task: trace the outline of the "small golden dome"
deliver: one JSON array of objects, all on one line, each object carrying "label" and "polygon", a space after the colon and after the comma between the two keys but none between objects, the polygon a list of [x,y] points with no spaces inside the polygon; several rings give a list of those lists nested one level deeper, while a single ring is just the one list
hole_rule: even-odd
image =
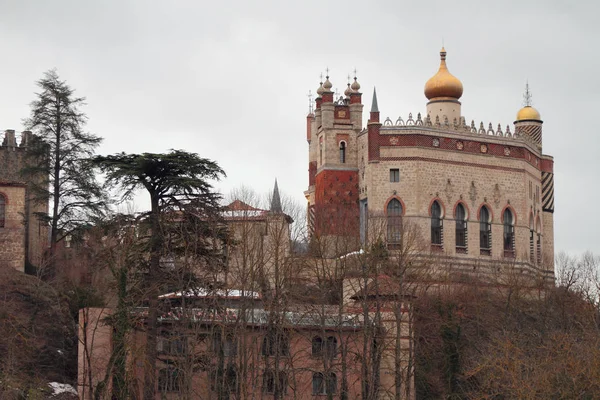
[{"label": "small golden dome", "polygon": [[449,98],[458,99],[462,96],[463,88],[461,81],[450,73],[446,65],[446,52],[443,47],[440,52],[441,61],[438,72],[426,82],[424,92],[426,97],[430,100],[437,98]]},{"label": "small golden dome", "polygon": [[326,76],[326,80],[323,84],[323,89],[324,87],[325,91],[329,92],[333,85],[332,84],[329,80],[329,76]]},{"label": "small golden dome", "polygon": [[517,114],[516,121],[529,120],[541,120],[541,116],[540,114],[534,107],[530,106],[525,106],[519,110]]}]

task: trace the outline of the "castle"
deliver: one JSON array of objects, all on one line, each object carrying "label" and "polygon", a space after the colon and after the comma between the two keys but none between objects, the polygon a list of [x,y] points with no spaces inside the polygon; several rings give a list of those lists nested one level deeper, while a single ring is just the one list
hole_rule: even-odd
[{"label": "castle", "polygon": [[47,213],[49,205],[32,201],[29,196],[28,182],[21,176],[21,171],[26,165],[26,148],[32,137],[32,133],[28,131],[23,131],[18,145],[15,130],[6,130],[0,149],[0,267],[10,267],[23,272],[31,272],[41,265],[44,245],[47,241],[47,226],[37,218],[36,213]]},{"label": "castle", "polygon": [[[400,248],[403,226],[409,223],[418,227],[430,244],[428,252],[452,266],[451,275],[458,279],[468,276],[486,279],[489,274],[509,264],[526,275],[541,278],[547,285],[554,282],[553,261],[554,246],[553,231],[553,158],[542,153],[542,120],[539,112],[531,106],[531,99],[527,88],[524,107],[518,111],[513,128],[467,122],[461,111],[462,82],[449,72],[446,62],[446,50],[441,48],[439,71],[425,83],[426,113],[381,122],[375,89],[367,125],[363,127],[363,106],[360,85],[355,77],[342,96],[335,99],[329,77],[318,87],[314,110],[307,115],[307,140],[309,144],[309,186],[305,194],[308,203],[309,227],[313,235],[357,237],[363,247],[381,239],[391,251]],[[379,233],[375,227],[385,226]]]}]

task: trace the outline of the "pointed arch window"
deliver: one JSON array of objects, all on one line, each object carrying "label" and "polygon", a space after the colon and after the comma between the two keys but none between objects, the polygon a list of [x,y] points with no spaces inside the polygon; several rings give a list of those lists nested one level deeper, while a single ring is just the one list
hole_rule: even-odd
[{"label": "pointed arch window", "polygon": [[431,210],[431,240],[432,248],[437,249],[441,249],[443,242],[443,227],[442,210],[440,205],[437,200],[432,203]]},{"label": "pointed arch window", "polygon": [[342,141],[341,140],[339,147],[340,159],[340,163],[345,163],[346,161],[346,142]]},{"label": "pointed arch window", "polygon": [[491,246],[492,242],[491,239],[491,231],[490,212],[486,206],[482,206],[480,213],[480,255],[491,255]]},{"label": "pointed arch window", "polygon": [[459,203],[456,208],[456,213],[455,217],[456,223],[455,238],[456,236],[456,253],[467,254],[467,226],[466,211],[463,205]]},{"label": "pointed arch window", "polygon": [[6,213],[6,198],[2,195],[0,193],[0,228],[1,228],[5,227]]},{"label": "pointed arch window", "polygon": [[387,219],[387,235],[388,245],[391,245],[393,247],[399,246],[401,241],[402,223],[402,205],[399,200],[394,198],[389,201],[387,207],[386,211]]},{"label": "pointed arch window", "polygon": [[503,228],[504,232],[503,236],[504,250],[504,257],[515,258],[515,246],[514,223],[514,218],[513,214],[509,208],[504,210],[503,219]]},{"label": "pointed arch window", "polygon": [[539,220],[538,219],[536,230],[537,242],[536,247],[537,259],[536,257],[537,264],[541,264],[542,262],[542,254],[541,233],[541,228]]},{"label": "pointed arch window", "polygon": [[533,215],[530,215],[530,220],[529,224],[530,228],[530,240],[529,244],[530,262],[533,263],[535,262],[535,237],[534,224]]}]

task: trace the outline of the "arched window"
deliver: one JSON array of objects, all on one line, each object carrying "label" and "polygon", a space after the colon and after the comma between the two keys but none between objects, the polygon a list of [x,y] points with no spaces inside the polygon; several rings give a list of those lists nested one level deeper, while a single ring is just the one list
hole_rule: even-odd
[{"label": "arched window", "polygon": [[315,356],[321,356],[323,352],[323,341],[321,337],[320,336],[316,336],[312,338],[312,355]]},{"label": "arched window", "polygon": [[335,394],[337,391],[337,377],[335,373],[331,373],[326,375],[318,372],[313,374],[312,385],[312,389],[313,395],[320,395]]},{"label": "arched window", "polygon": [[535,262],[535,237],[534,224],[533,215],[530,215],[530,220],[529,224],[530,228],[530,250],[529,248],[530,256],[530,261],[531,263]]},{"label": "arched window", "polygon": [[4,196],[0,194],[0,228],[6,227],[5,226],[6,204],[6,200]]},{"label": "arched window", "polygon": [[319,336],[312,337],[312,355],[322,357],[320,356],[325,356],[331,359],[335,358],[337,355],[337,338],[334,336],[330,336],[325,339]]},{"label": "arched window", "polygon": [[287,374],[281,370],[277,372],[278,378],[273,370],[266,370],[263,375],[263,393],[268,394],[274,394],[285,395],[287,392]]},{"label": "arched window", "polygon": [[343,141],[341,141],[339,146],[340,158],[340,163],[345,163],[346,159],[346,143]]},{"label": "arched window", "polygon": [[180,384],[182,379],[182,370],[172,367],[168,367],[159,370],[158,383],[159,391],[164,393],[167,392],[179,392],[180,388]]},{"label": "arched window", "polygon": [[319,144],[319,164],[322,165],[323,163],[323,144],[321,141]]},{"label": "arched window", "polygon": [[284,333],[280,332],[270,331],[264,336],[262,346],[262,354],[265,356],[273,356],[278,355],[285,356],[289,355],[289,340],[288,336]]},{"label": "arched window", "polygon": [[480,255],[491,255],[491,232],[490,213],[486,206],[482,206],[480,213]]},{"label": "arched window", "polygon": [[458,253],[467,254],[467,226],[466,213],[465,209],[463,205],[459,203],[456,208],[456,213],[455,217],[456,221],[456,252]]},{"label": "arched window", "polygon": [[331,359],[335,358],[337,355],[337,338],[333,336],[329,336],[326,343],[325,352],[326,356]]},{"label": "arched window", "polygon": [[514,220],[513,213],[508,208],[504,210],[503,218],[503,222],[504,232],[503,236],[504,250],[504,257],[515,258],[514,243]]},{"label": "arched window", "polygon": [[389,201],[387,207],[386,211],[387,219],[387,235],[388,245],[391,245],[393,247],[399,245],[401,241],[402,221],[402,205],[399,200],[394,198]]},{"label": "arched window", "polygon": [[540,264],[542,263],[541,234],[541,226],[539,220],[537,222],[536,232],[537,236],[537,244],[536,248],[537,254],[537,263]]},{"label": "arched window", "polygon": [[442,247],[443,233],[443,224],[441,207],[438,201],[433,201],[431,208],[431,244],[438,249]]}]

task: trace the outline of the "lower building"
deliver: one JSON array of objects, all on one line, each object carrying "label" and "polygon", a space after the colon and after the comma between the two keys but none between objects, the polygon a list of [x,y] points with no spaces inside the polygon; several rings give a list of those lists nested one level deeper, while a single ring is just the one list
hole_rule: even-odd
[{"label": "lower building", "polygon": [[[410,302],[392,293],[381,292],[376,297],[371,279],[364,289],[347,296],[350,302],[341,309],[331,306],[299,304],[274,307],[273,303],[254,292],[238,290],[198,290],[161,295],[163,305],[157,347],[159,358],[157,370],[156,399],[232,399],[245,398],[312,399],[328,395],[338,397],[344,392],[349,400],[358,398],[366,391],[380,399],[395,399],[398,391],[401,399],[414,399],[414,393],[410,328]],[[80,399],[90,399],[90,387],[94,390],[107,375],[113,350],[113,328],[104,324],[111,311],[104,309],[85,309],[80,312],[79,391]],[[145,336],[143,307],[135,310],[139,323],[128,335],[127,369],[132,398],[141,398],[143,385]],[[375,308],[374,302],[386,295],[388,299]],[[109,391],[111,386],[110,379],[105,384]]]}]

